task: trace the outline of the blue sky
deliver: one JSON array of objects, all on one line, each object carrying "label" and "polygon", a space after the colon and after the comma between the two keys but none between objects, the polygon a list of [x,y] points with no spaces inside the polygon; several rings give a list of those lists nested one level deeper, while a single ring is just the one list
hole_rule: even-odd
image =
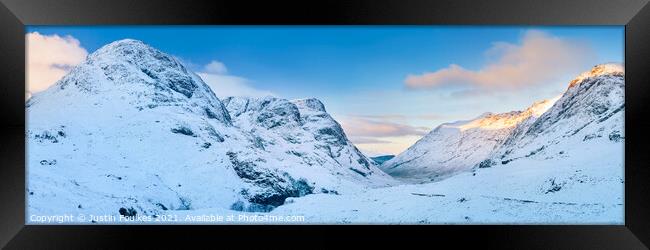
[{"label": "blue sky", "polygon": [[[233,26],[29,26],[27,32],[36,32],[45,36],[70,36],[78,41],[78,45],[89,53],[110,42],[125,38],[137,39],[178,57],[203,77],[218,83],[210,84],[219,96],[219,90],[215,85],[225,89],[234,85],[218,85],[221,80],[245,85],[247,89],[288,99],[308,97],[316,97],[323,101],[330,113],[343,124],[349,136],[363,151],[377,153],[399,153],[429,130],[443,122],[472,118],[488,111],[499,112],[524,109],[535,101],[554,97],[562,93],[571,78],[596,64],[610,62],[623,62],[624,48],[624,26],[571,26],[557,27],[501,26]],[[226,67],[218,72],[208,70],[205,66],[215,60]],[[500,72],[513,72],[502,78]]]}]

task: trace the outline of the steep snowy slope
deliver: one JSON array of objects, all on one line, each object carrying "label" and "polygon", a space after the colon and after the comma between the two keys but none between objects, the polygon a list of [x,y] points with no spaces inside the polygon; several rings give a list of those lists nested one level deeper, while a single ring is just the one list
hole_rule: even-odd
[{"label": "steep snowy slope", "polygon": [[622,66],[613,64],[596,65],[592,70],[584,73],[571,82],[563,96],[545,113],[533,122],[523,123],[514,130],[512,134],[486,164],[507,164],[513,161],[524,158],[548,159],[556,158],[595,157],[587,152],[577,153],[577,149],[588,147],[610,147],[612,153],[623,155],[624,127],[624,72]]},{"label": "steep snowy slope", "polygon": [[[90,211],[100,214],[115,214],[122,208],[131,208],[143,213],[152,213],[157,210],[172,209],[188,209],[219,204],[229,207],[238,197],[237,191],[245,186],[230,169],[212,166],[228,162],[221,156],[226,152],[221,145],[228,135],[235,134],[230,122],[230,118],[223,105],[205,83],[173,58],[138,41],[122,40],[107,45],[90,55],[86,60],[48,90],[33,96],[27,104],[27,146],[28,206],[30,213],[62,214],[77,211]],[[205,145],[215,145],[209,149]]]},{"label": "steep snowy slope", "polygon": [[[466,171],[437,182],[413,185],[402,185],[379,189],[372,189],[337,197],[318,195],[292,199],[290,204],[273,211],[275,215],[304,215],[307,222],[316,223],[361,223],[488,224],[492,223],[519,224],[624,224],[624,70],[619,64],[596,65],[592,70],[581,75],[569,84],[569,88],[552,107],[535,119],[540,112],[516,123],[516,127],[500,146],[490,153],[487,160],[471,171]],[[479,121],[453,124],[455,129],[459,130],[470,125]],[[499,127],[503,124],[483,123],[482,127]]]},{"label": "steep snowy slope", "polygon": [[405,180],[419,182],[435,181],[455,173],[471,169],[489,156],[491,152],[503,143],[518,124],[536,118],[549,108],[556,100],[545,100],[534,104],[526,110],[498,114],[486,113],[477,118],[467,121],[460,121],[442,124],[418,141],[404,152],[380,166],[383,170],[393,176],[400,177]]},{"label": "steep snowy slope", "polygon": [[[317,142],[315,149],[325,152],[329,157],[335,161],[337,165],[343,166],[354,173],[355,181],[363,181],[366,179],[374,180],[375,183],[384,183],[387,175],[373,164],[371,160],[361,153],[346,136],[340,124],[335,120],[326,112],[325,107],[319,100],[312,98],[307,99],[300,99],[291,101],[299,110],[304,124],[303,128],[310,132],[314,137]],[[359,175],[366,178],[358,178]]]},{"label": "steep snowy slope", "polygon": [[[282,109],[265,109],[255,117],[257,122],[248,124],[236,110],[231,114],[205,83],[176,59],[139,41],[122,39],[100,48],[49,89],[32,97],[26,105],[27,121],[26,141],[27,145],[28,214],[92,213],[97,214],[156,215],[164,211],[214,208],[244,210],[268,210],[283,203],[285,198],[300,196],[312,193],[336,191],[341,193],[368,185],[380,185],[391,181],[389,177],[377,172],[372,165],[364,164],[367,159],[345,140],[347,148],[333,152],[336,158],[329,158],[323,153],[301,155],[317,146],[328,147],[326,136],[320,141],[309,139],[309,123],[297,112],[283,114]],[[286,136],[300,137],[294,146]],[[295,104],[284,101],[284,105],[291,106],[293,111],[299,110]],[[350,180],[335,176],[339,172]],[[275,129],[275,121],[283,124]],[[339,164],[344,159],[351,161]],[[301,145],[303,139],[308,145]]]},{"label": "steep snowy slope", "polygon": [[[273,165],[283,166],[283,170],[289,172],[295,176],[309,176],[330,187],[341,186],[341,181],[349,181],[357,183],[364,183],[370,186],[381,186],[394,182],[391,178],[376,167],[348,140],[341,127],[325,110],[324,106],[318,99],[303,99],[290,101],[273,97],[258,98],[236,97],[227,97],[224,102],[232,117],[234,125],[252,136],[251,140],[258,151],[241,152],[242,157],[254,157],[251,153],[259,155],[260,151],[266,154],[264,160],[268,161],[277,160]],[[339,192],[342,190],[333,190]]]}]

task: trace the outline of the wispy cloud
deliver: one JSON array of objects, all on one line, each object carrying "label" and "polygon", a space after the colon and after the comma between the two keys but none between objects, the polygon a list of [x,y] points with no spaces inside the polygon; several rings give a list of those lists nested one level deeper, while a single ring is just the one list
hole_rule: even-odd
[{"label": "wispy cloud", "polygon": [[415,120],[435,120],[441,117],[435,114],[415,115],[385,114],[386,115],[376,114],[372,115],[348,115],[344,116],[339,120],[347,136],[358,148],[371,155],[398,154],[430,131],[430,128],[426,127],[408,125]]},{"label": "wispy cloud", "polygon": [[211,61],[211,62],[204,66],[205,72],[215,74],[227,74],[228,71],[224,63],[221,62],[216,60]]},{"label": "wispy cloud", "polygon": [[414,135],[423,135],[428,132],[428,128],[424,127],[417,127],[393,122],[367,119],[358,117],[349,117],[340,122],[347,135],[361,137],[390,137]]},{"label": "wispy cloud", "polygon": [[444,117],[446,116],[435,114],[426,114],[424,115],[416,115],[415,118],[423,120],[438,120],[446,118]]},{"label": "wispy cloud", "polygon": [[60,79],[73,67],[85,60],[88,53],[80,44],[78,40],[71,36],[47,35],[43,35],[37,32],[26,33],[27,73],[27,92],[26,94],[28,98],[32,94],[46,89],[55,83]]},{"label": "wispy cloud", "polygon": [[496,59],[479,70],[470,70],[456,64],[452,64],[447,67],[431,72],[408,75],[404,81],[407,87],[413,89],[428,89],[453,85],[460,85],[476,89],[510,89],[542,84],[557,80],[564,75],[579,72],[590,66],[596,54],[585,43],[552,36],[546,33],[532,30],[525,33],[520,44],[514,44],[502,42],[494,43],[492,48],[486,52],[486,56]]},{"label": "wispy cloud", "polygon": [[405,115],[395,114],[386,114],[384,115],[352,115],[353,117],[360,118],[370,119],[389,120],[403,120],[408,118],[409,117]]},{"label": "wispy cloud", "polygon": [[210,87],[217,96],[221,98],[231,96],[259,97],[270,96],[275,96],[275,94],[269,91],[255,88],[250,80],[246,78],[238,76],[230,75],[225,64],[217,60],[213,60],[204,66],[202,72],[197,73]]},{"label": "wispy cloud", "polygon": [[354,136],[350,136],[350,139],[353,143],[358,144],[384,144],[391,143],[390,141],[386,140],[379,139],[375,138],[366,137],[360,136],[362,137]]},{"label": "wispy cloud", "polygon": [[444,116],[436,114],[411,115],[391,114],[386,114],[384,115],[352,115],[352,117],[367,119],[372,120],[391,121],[395,122],[396,121],[403,121],[416,119],[419,120],[438,120],[444,118]]}]

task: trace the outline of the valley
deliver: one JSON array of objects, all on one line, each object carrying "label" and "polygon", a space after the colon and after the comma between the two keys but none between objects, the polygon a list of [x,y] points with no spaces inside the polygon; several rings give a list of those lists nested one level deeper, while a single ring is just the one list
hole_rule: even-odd
[{"label": "valley", "polygon": [[[224,216],[241,215],[302,216],[307,224],[620,224],[624,221],[624,69],[617,64],[601,64],[575,78],[560,97],[549,100],[531,100],[532,105],[519,111],[498,114],[486,113],[474,119],[441,124],[405,151],[395,156],[367,157],[349,139],[342,127],[326,110],[326,104],[315,98],[289,100],[277,97],[237,97],[217,98],[215,92],[179,60],[140,41],[127,39],[111,43],[97,50],[49,89],[35,95],[26,103],[27,127],[27,213],[39,216],[78,214],[135,218],[139,216],[193,218],[204,215]],[[113,221],[84,220],[70,224],[117,223]],[[203,223],[195,221],[174,221],[170,223]],[[126,223],[154,223],[150,221],[127,221]]]}]

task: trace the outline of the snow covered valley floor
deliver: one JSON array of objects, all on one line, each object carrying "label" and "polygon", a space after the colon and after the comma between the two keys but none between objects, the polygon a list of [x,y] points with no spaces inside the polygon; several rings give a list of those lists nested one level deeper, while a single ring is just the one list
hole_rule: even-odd
[{"label": "snow covered valley floor", "polygon": [[[508,169],[491,169],[479,172],[475,175],[471,173],[464,173],[439,182],[424,184],[401,185],[387,188],[368,189],[353,194],[337,196],[319,194],[296,199],[293,203],[278,207],[272,214],[284,215],[295,214],[304,215],[307,223],[420,224],[604,224],[622,224],[624,210],[622,194],[624,185],[619,175],[610,175],[606,169],[591,171],[585,171],[573,166],[564,166],[561,173],[554,171],[535,171],[534,167],[514,170],[515,166],[509,166]],[[513,178],[528,177],[525,186]],[[604,183],[609,183],[608,188],[598,188]],[[502,178],[505,173],[508,179]]]},{"label": "snow covered valley floor", "polygon": [[352,193],[338,195],[328,194],[315,194],[297,198],[289,198],[286,203],[267,214],[256,213],[262,217],[266,215],[288,218],[295,216],[303,216],[305,220],[296,222],[256,221],[249,216],[254,214],[220,210],[178,211],[170,214],[178,215],[178,220],[185,220],[188,215],[221,214],[234,214],[234,221],[225,223],[251,223],[262,224],[266,223],[349,224],[620,224],[624,223],[623,173],[620,159],[613,159],[609,162],[599,162],[595,160],[581,164],[566,165],[557,160],[555,167],[548,167],[548,161],[530,161],[472,172],[463,173],[438,182],[422,184],[406,184],[383,188],[369,188]]},{"label": "snow covered valley floor", "polygon": [[550,168],[548,160],[529,160],[497,167],[462,173],[441,181],[421,184],[400,184],[389,187],[375,188],[365,188],[340,194],[321,193],[286,199],[285,204],[269,212],[244,212],[220,208],[205,208],[193,210],[168,210],[154,217],[134,217],[132,221],[125,218],[116,217],[102,221],[87,214],[84,222],[73,219],[72,224],[86,223],[115,224],[131,223],[140,224],[622,224],[624,220],[624,190],[622,161],[610,155],[593,152],[593,154],[609,156],[584,162],[575,162],[568,165],[559,160],[552,162],[555,166]]},{"label": "snow covered valley floor", "polygon": [[98,222],[103,223],[217,224],[622,224],[624,220],[623,179],[622,156],[614,156],[603,153],[613,148],[601,147],[576,149],[577,153],[591,152],[595,156],[589,160],[567,164],[561,160],[524,160],[503,166],[462,173],[441,181],[421,184],[402,184],[380,188],[366,188],[342,194],[312,194],[296,198],[288,198],[284,204],[267,213],[240,212],[221,208],[190,210],[175,210],[159,215],[158,221],[146,221]]}]

